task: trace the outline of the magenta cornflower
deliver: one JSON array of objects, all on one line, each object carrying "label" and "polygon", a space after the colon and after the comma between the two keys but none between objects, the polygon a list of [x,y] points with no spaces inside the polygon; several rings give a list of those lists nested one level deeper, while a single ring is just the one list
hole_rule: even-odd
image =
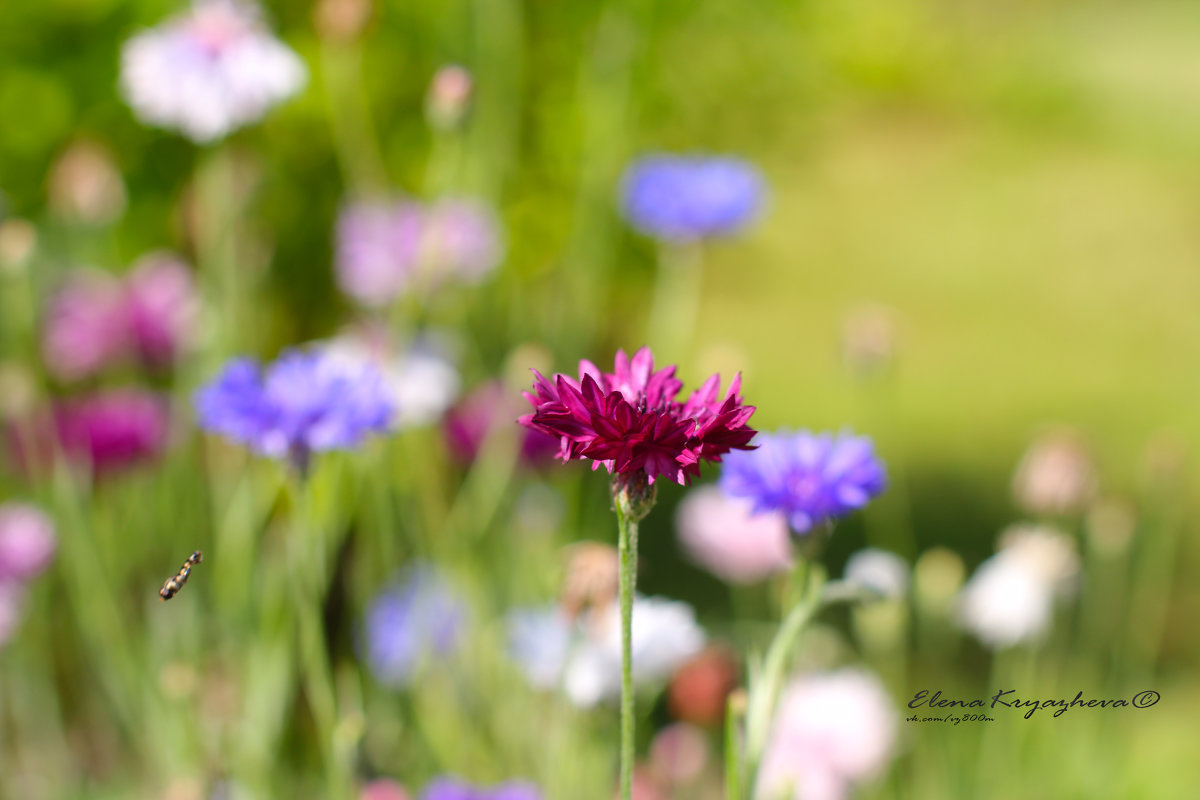
[{"label": "magenta cornflower", "polygon": [[718,462],[729,451],[753,449],[749,443],[756,431],[746,425],[756,407],[743,405],[740,395],[740,374],[734,377],[723,398],[719,396],[720,376],[715,374],[682,403],[676,399],[682,388],[673,365],[655,372],[651,350],[645,346],[631,358],[618,350],[613,373],[603,373],[591,361],[581,360],[579,380],[558,373],[552,381],[535,371],[534,392],[523,393],[535,411],[519,419],[522,425],[560,438],[559,456],[564,460],[591,459],[594,469],[603,464],[614,475],[631,476],[644,472],[650,484],[661,476],[682,484],[699,475],[701,461]]}]

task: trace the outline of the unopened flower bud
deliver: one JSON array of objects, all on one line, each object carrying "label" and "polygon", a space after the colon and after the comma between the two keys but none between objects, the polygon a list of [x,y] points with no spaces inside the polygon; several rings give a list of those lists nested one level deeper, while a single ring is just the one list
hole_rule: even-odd
[{"label": "unopened flower bud", "polygon": [[373,0],[319,0],[313,11],[314,25],[318,34],[328,40],[342,42],[352,41],[362,33],[370,21],[373,11]]},{"label": "unopened flower bud", "polygon": [[657,487],[649,482],[648,476],[643,469],[628,473],[618,473],[612,477],[612,493],[615,505],[619,513],[628,519],[636,522],[645,518],[656,503]]},{"label": "unopened flower bud", "polygon": [[965,577],[965,568],[961,558],[955,552],[943,547],[934,547],[922,554],[916,563],[914,570],[914,585],[917,599],[928,611],[944,613],[949,611]]},{"label": "unopened flower bud", "polygon": [[18,362],[0,362],[0,422],[9,422],[27,417],[34,409],[37,399],[37,387],[33,376],[27,368]]},{"label": "unopened flower bud", "polygon": [[897,338],[895,316],[891,310],[883,306],[869,305],[856,309],[846,318],[842,333],[842,353],[844,362],[852,373],[861,376],[868,376],[886,371],[894,361]]},{"label": "unopened flower bud", "polygon": [[473,91],[473,79],[471,74],[466,68],[456,65],[448,65],[439,69],[432,79],[426,98],[426,114],[429,124],[436,129],[448,130],[458,127],[466,115]]},{"label": "unopened flower bud", "polygon": [[126,190],[120,174],[109,151],[99,143],[83,140],[71,144],[61,155],[53,166],[50,174],[48,190],[50,209],[65,220],[88,225],[104,225],[118,218],[124,211],[126,204]]},{"label": "unopened flower bud", "polygon": [[14,218],[0,222],[0,275],[16,275],[22,272],[36,248],[37,234],[35,227],[28,221]]},{"label": "unopened flower bud", "polygon": [[617,551],[610,546],[596,542],[580,542],[567,548],[566,572],[563,583],[560,606],[569,619],[573,620],[586,610],[592,610],[601,616],[617,598],[619,587],[619,561]]},{"label": "unopened flower bud", "polygon": [[1068,430],[1056,430],[1039,437],[1023,456],[1014,475],[1013,491],[1017,504],[1029,513],[1047,515],[1078,513],[1086,508],[1095,494],[1096,483],[1091,459],[1084,443],[1078,435]]}]

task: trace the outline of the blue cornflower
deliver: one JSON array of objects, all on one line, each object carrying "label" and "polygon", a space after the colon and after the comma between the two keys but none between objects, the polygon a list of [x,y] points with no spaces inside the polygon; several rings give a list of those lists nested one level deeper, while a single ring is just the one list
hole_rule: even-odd
[{"label": "blue cornflower", "polygon": [[258,453],[275,458],[287,458],[304,472],[312,452],[355,448],[371,433],[386,431],[394,410],[382,374],[368,365],[350,364],[317,351],[289,351],[264,369],[251,359],[236,359],[228,363],[218,377],[197,393],[195,400],[200,426],[245,444]]},{"label": "blue cornflower", "polygon": [[691,240],[735,233],[757,217],[765,191],[762,179],[757,169],[745,161],[726,157],[695,157],[667,155],[653,155],[637,160],[625,173],[622,190],[622,203],[624,214],[635,229],[652,237],[669,240]]},{"label": "blue cornflower", "polygon": [[466,612],[465,605],[438,571],[429,564],[419,563],[409,567],[398,576],[394,584],[380,593],[370,604],[365,615],[363,634],[363,648],[366,661],[378,681],[391,686],[403,686],[411,681],[427,656],[447,656],[457,648]]},{"label": "blue cornflower", "polygon": [[876,457],[871,439],[844,433],[835,434],[802,432],[790,434],[760,435],[754,439],[759,448],[751,451],[732,451],[726,457],[719,485],[728,495],[752,499],[755,512],[780,511],[786,515],[793,530],[802,534],[818,524],[844,515],[863,506],[886,487],[885,465]]},{"label": "blue cornflower", "polygon": [[455,778],[443,777],[431,782],[420,796],[420,800],[542,800],[542,793],[534,785],[523,782],[512,782],[488,788],[477,787]]}]

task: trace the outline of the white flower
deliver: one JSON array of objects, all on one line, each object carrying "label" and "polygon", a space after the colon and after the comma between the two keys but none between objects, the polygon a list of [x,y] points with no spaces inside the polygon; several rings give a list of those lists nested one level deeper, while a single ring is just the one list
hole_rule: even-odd
[{"label": "white flower", "polygon": [[419,339],[398,354],[386,333],[368,328],[348,330],[325,345],[325,351],[336,360],[357,364],[370,364],[383,375],[387,392],[396,410],[392,419],[393,429],[428,425],[438,420],[456,399],[461,391],[461,380],[456,366],[447,354],[448,347],[442,345],[435,337]]},{"label": "white flower", "polygon": [[907,593],[909,579],[909,568],[906,562],[894,553],[874,548],[864,548],[851,555],[846,564],[844,571],[844,580],[874,591],[887,598],[901,598]]},{"label": "white flower", "polygon": [[1000,535],[999,544],[1002,552],[1007,552],[1020,561],[1043,581],[1049,584],[1060,594],[1073,590],[1078,575],[1079,561],[1074,541],[1069,535],[1054,527],[1046,525],[1018,524],[1008,528]]},{"label": "white flower", "polygon": [[962,624],[989,647],[1002,648],[1039,639],[1048,632],[1052,620],[1055,595],[1068,593],[1073,587],[1078,571],[1078,559],[1071,538],[1053,528],[1036,526],[1017,526],[1007,530],[1001,537],[1001,549],[981,565],[962,590],[959,611]]},{"label": "white flower", "polygon": [[840,800],[849,797],[853,786],[880,773],[893,755],[896,737],[897,715],[890,697],[876,677],[861,669],[847,668],[830,673],[802,677],[792,682],[782,695],[760,771],[756,797],[773,800],[789,789],[797,800]]},{"label": "white flower", "polygon": [[991,648],[1001,648],[1039,638],[1048,630],[1053,604],[1053,593],[1049,587],[1012,555],[1001,552],[986,560],[966,584],[960,600],[960,615],[963,625]]},{"label": "white flower", "polygon": [[[619,698],[621,686],[620,616],[617,603],[585,614],[574,624],[558,608],[530,609],[513,612],[509,618],[510,652],[535,687],[546,689],[562,687],[574,705],[584,707]],[[706,638],[689,605],[662,597],[640,597],[635,598],[632,625],[632,660],[635,685],[652,686],[664,682],[674,670],[703,647]]]},{"label": "white flower", "polygon": [[433,345],[425,342],[419,342],[398,358],[391,370],[385,370],[385,377],[399,408],[396,420],[397,427],[419,426],[431,424],[440,418],[458,396],[461,385],[459,374],[454,364]]},{"label": "white flower", "polygon": [[213,141],[244,125],[259,120],[270,107],[298,92],[308,79],[305,65],[293,51],[272,36],[261,23],[257,7],[246,0],[195,0],[190,10],[152,29],[139,33],[125,43],[122,54],[121,89],[136,115],[146,124],[176,129],[197,143]]}]

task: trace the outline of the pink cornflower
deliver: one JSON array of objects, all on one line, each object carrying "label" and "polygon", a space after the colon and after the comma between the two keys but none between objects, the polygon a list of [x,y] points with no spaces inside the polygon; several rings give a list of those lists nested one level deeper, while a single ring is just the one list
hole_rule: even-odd
[{"label": "pink cornflower", "polygon": [[895,751],[898,718],[891,699],[877,677],[861,669],[845,668],[833,672],[796,678],[781,696],[769,744],[761,766],[755,797],[767,800],[782,798],[801,800],[849,800],[856,786],[871,779],[886,769]]},{"label": "pink cornflower", "polygon": [[41,510],[34,506],[22,503],[11,502],[0,504],[0,582],[13,581],[20,582],[27,581],[46,569],[53,560],[56,549],[56,537],[53,523]]},{"label": "pink cornflower", "polygon": [[721,456],[734,449],[747,450],[756,431],[746,425],[756,407],[743,405],[739,394],[740,374],[733,379],[723,398],[719,398],[720,376],[715,374],[682,403],[676,399],[682,388],[673,366],[655,372],[651,350],[645,346],[630,359],[622,350],[617,353],[614,373],[603,373],[589,360],[581,360],[579,381],[558,373],[552,382],[535,370],[534,392],[523,394],[534,407],[534,412],[519,419],[522,425],[560,438],[559,456],[564,460],[591,459],[594,469],[603,464],[610,473],[627,476],[643,472],[650,484],[662,476],[681,484],[700,474],[700,461],[720,462]]},{"label": "pink cornflower", "polygon": [[162,370],[170,367],[195,339],[200,303],[191,272],[178,258],[166,253],[152,253],[140,259],[128,276],[118,279],[102,272],[78,270],[69,274],[61,287],[52,295],[45,312],[42,331],[42,352],[48,371],[59,380],[70,381],[86,378],[120,363],[135,361],[151,370]]},{"label": "pink cornflower", "polygon": [[721,579],[733,583],[753,583],[791,568],[793,561],[791,540],[786,516],[779,512],[754,513],[752,500],[728,496],[717,486],[704,486],[692,490],[676,509],[676,526],[678,539],[689,559]]}]

